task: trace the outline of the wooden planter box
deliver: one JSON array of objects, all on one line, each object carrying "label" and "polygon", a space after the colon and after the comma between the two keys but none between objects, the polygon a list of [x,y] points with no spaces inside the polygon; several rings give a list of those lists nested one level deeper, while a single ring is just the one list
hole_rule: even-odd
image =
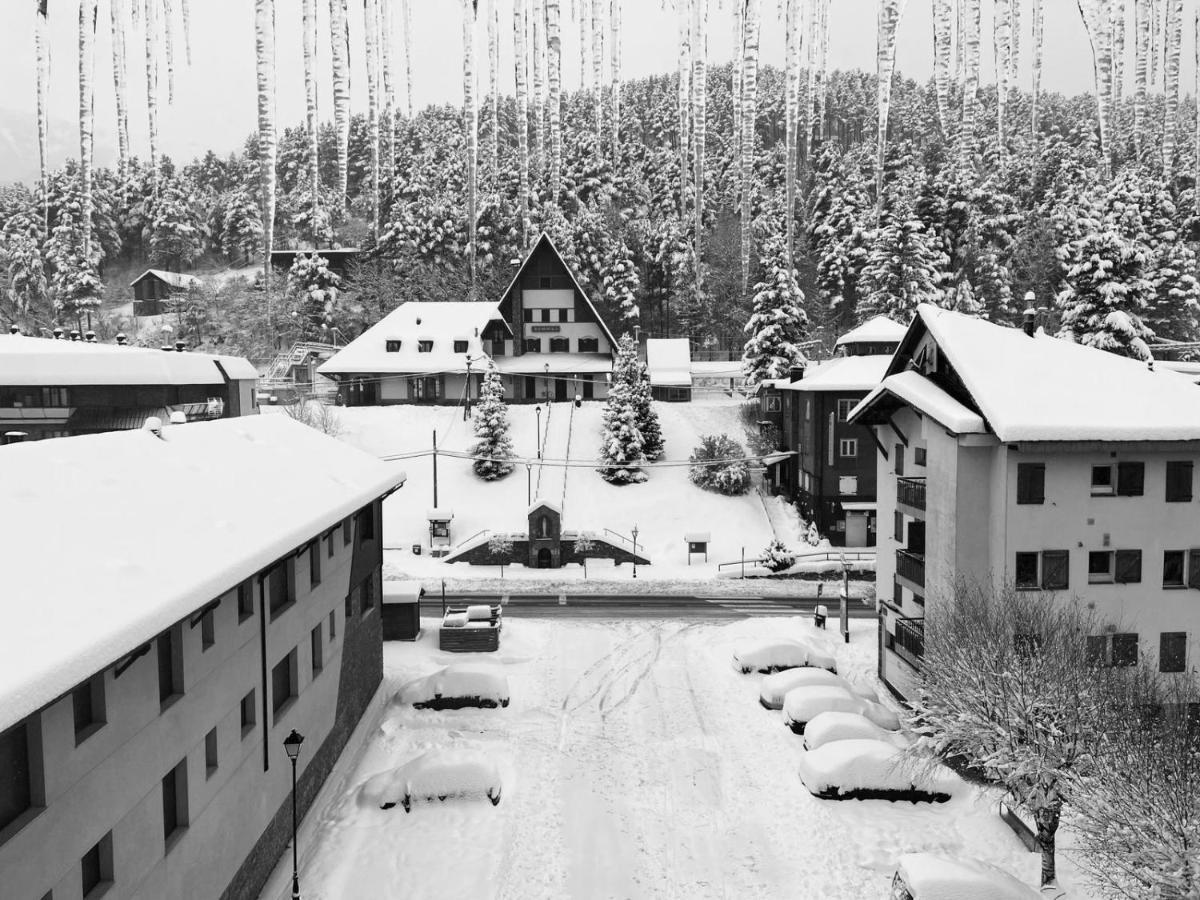
[{"label": "wooden planter box", "polygon": [[490,652],[498,650],[500,630],[499,626],[485,625],[478,627],[469,625],[465,627],[443,627],[439,629],[439,649],[450,652]]}]

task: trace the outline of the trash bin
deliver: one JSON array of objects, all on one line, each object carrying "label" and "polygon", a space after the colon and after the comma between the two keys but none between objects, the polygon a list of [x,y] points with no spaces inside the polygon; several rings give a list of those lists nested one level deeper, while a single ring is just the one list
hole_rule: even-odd
[{"label": "trash bin", "polygon": [[382,635],[384,640],[400,640],[413,641],[418,638],[420,631],[420,601],[425,591],[418,581],[384,581],[382,603]]},{"label": "trash bin", "polygon": [[422,551],[422,545],[418,543],[414,543],[412,546],[412,551],[413,555],[421,555]]}]

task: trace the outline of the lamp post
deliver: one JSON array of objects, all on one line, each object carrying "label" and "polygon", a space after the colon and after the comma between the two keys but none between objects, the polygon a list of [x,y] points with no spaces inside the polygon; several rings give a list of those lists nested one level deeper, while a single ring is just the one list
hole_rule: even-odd
[{"label": "lamp post", "polygon": [[541,445],[540,417],[542,411],[541,406],[542,405],[538,404],[535,407],[537,427],[537,435],[536,454],[538,459],[541,459],[542,454]]},{"label": "lamp post", "polygon": [[638,529],[636,523],[632,530],[634,560],[633,561],[633,575],[632,577],[636,579],[637,575],[636,567],[637,543]]},{"label": "lamp post", "polygon": [[299,900],[300,896],[298,873],[297,826],[296,790],[297,780],[297,761],[301,744],[305,738],[294,728],[284,741],[284,747],[292,767],[292,827],[293,865],[292,894],[293,900]]},{"label": "lamp post", "polygon": [[468,355],[466,362],[465,405],[464,406],[463,417],[464,421],[469,420],[471,401],[471,369],[473,361]]},{"label": "lamp post", "polygon": [[545,397],[548,409],[549,408],[550,398],[550,383],[549,364],[544,362],[545,386]]}]

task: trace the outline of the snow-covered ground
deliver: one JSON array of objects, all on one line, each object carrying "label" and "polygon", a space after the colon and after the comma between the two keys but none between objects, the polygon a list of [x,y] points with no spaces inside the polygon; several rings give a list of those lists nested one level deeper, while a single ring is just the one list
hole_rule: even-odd
[{"label": "snow-covered ground", "polygon": [[[301,886],[310,900],[398,897],[455,900],[573,898],[803,898],[807,900],[883,900],[900,853],[921,850],[976,856],[1036,885],[1038,856],[1027,853],[995,813],[995,799],[971,788],[944,805],[822,800],[810,796],[797,775],[803,742],[757,702],[761,676],[737,674],[729,662],[735,646],[771,636],[827,638],[801,619],[751,619],[729,623],[523,619],[506,622],[500,652],[485,657],[507,670],[512,704],[503,710],[418,711],[395,704],[385,707],[361,756],[338,764],[352,769],[328,804],[311,812],[302,834]],[[384,810],[362,805],[358,788],[370,778],[427,751],[474,750],[497,764],[503,784],[503,801],[496,807],[479,798]],[[435,622],[428,621],[420,642],[385,644],[386,690],[393,691],[447,663],[479,658],[438,652]],[[855,681],[870,681],[876,645],[875,622],[853,621],[851,644],[835,644],[839,670]],[[283,900],[290,887],[281,867],[263,900]],[[1060,855],[1060,874],[1071,900],[1088,896],[1069,888],[1074,871]]]},{"label": "snow-covered ground", "polygon": [[[485,482],[474,476],[470,461],[438,456],[438,506],[454,509],[455,517],[451,529],[455,544],[469,539],[481,531],[525,531],[528,496],[564,504],[564,528],[601,532],[606,528],[628,537],[637,528],[639,549],[653,564],[639,569],[639,580],[703,581],[716,575],[717,563],[758,556],[775,534],[762,500],[755,492],[740,497],[727,497],[697,488],[688,480],[687,466],[653,469],[644,485],[613,486],[602,480],[593,468],[544,466],[540,477],[536,464],[528,476],[523,465],[500,482]],[[384,504],[385,559],[394,574],[418,579],[492,577],[499,572],[429,558],[426,513],[434,505],[432,459],[426,456],[398,461],[409,481]],[[436,428],[439,450],[468,451],[476,440],[459,407],[393,406],[337,409],[343,430],[340,438],[380,457],[431,449],[433,432]],[[727,433],[742,443],[744,437],[736,403],[656,404],[666,443],[666,461],[686,461],[702,434]],[[546,459],[596,460],[602,429],[602,403],[586,403],[574,410],[573,403],[555,403],[549,416],[548,433],[543,434]],[[511,434],[517,456],[536,458],[538,415],[532,405],[510,405]],[[585,580],[581,567],[573,566],[561,570],[528,570],[521,566],[507,567],[509,579]],[[709,531],[712,537],[707,564],[700,556],[689,566],[683,537],[688,532]],[[589,565],[588,579],[628,579],[628,566],[614,570],[601,564]],[[543,408],[540,427],[547,432],[547,416]],[[420,557],[410,551],[413,544],[423,545]]]}]

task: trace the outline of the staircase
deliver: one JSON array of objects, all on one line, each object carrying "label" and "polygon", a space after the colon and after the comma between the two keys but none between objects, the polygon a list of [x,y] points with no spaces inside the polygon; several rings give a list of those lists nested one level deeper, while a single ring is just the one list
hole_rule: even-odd
[{"label": "staircase", "polygon": [[297,342],[289,350],[279,353],[272,361],[266,373],[261,380],[265,386],[281,383],[285,381],[292,367],[305,364],[312,355],[325,356],[332,356],[339,348],[333,344],[318,342]]}]

